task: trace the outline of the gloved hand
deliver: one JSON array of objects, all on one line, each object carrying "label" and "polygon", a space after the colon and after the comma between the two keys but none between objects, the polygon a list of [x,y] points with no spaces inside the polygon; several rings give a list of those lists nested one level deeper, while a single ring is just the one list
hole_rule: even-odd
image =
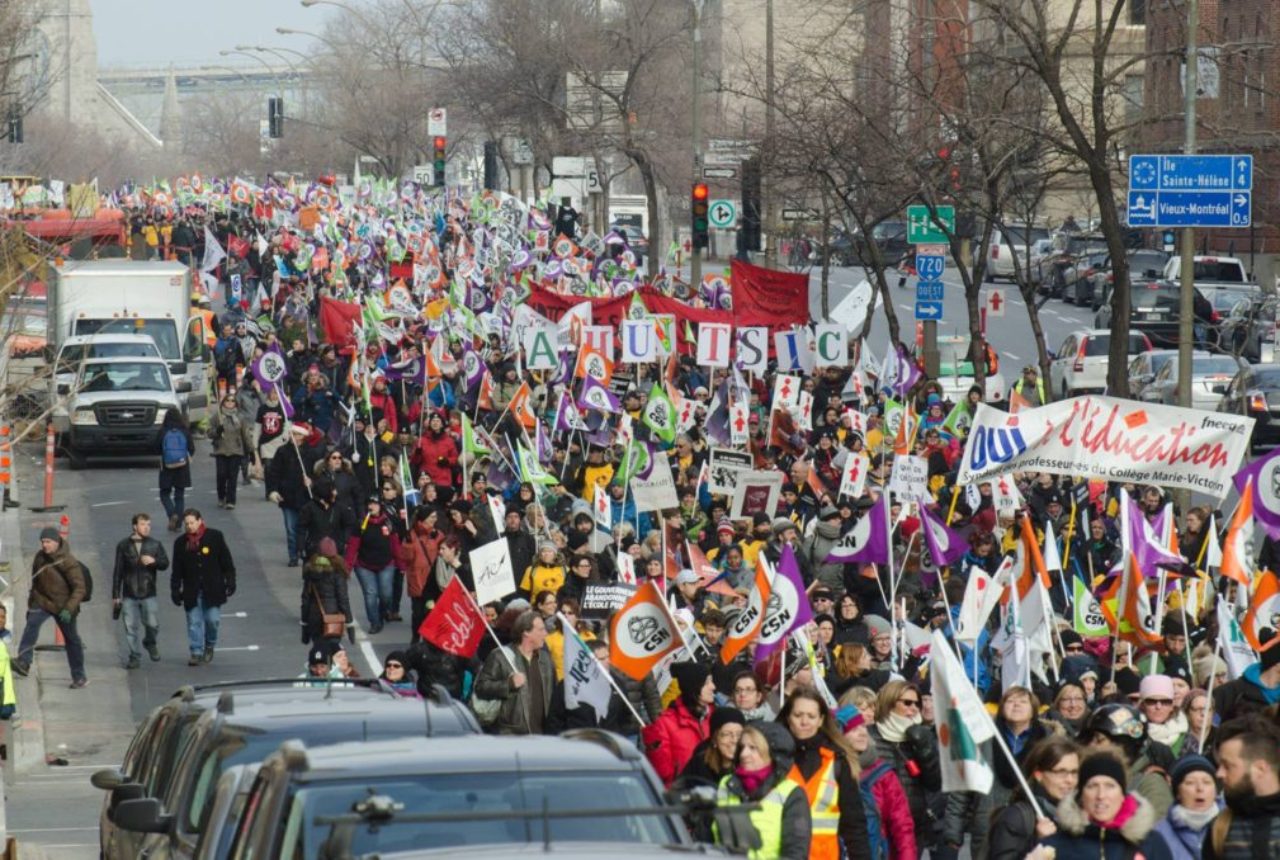
[{"label": "gloved hand", "polygon": [[353,624],[349,624],[347,627],[347,636],[350,643],[355,643],[355,628]]},{"label": "gloved hand", "polygon": [[179,607],[183,607],[183,602],[181,596],[176,593],[172,595],[172,601],[175,606]]},{"label": "gloved hand", "polygon": [[73,616],[69,609],[62,609],[57,616],[64,624],[71,623]]},{"label": "gloved hand", "polygon": [[273,491],[268,495],[268,499],[272,502],[279,505],[282,501],[282,497],[279,492]]}]

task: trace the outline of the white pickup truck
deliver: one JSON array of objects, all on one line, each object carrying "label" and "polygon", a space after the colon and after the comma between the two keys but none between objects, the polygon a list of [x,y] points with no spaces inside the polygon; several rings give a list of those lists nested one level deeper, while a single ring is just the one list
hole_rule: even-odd
[{"label": "white pickup truck", "polygon": [[146,456],[159,454],[162,424],[167,410],[182,412],[183,406],[164,358],[118,357],[90,359],[83,362],[67,398],[67,409],[70,419],[64,445],[71,469],[83,469],[89,456]]},{"label": "white pickup truck", "polygon": [[[1250,280],[1242,260],[1236,257],[1197,255],[1194,259],[1193,280],[1196,285],[1224,283],[1233,284],[1248,284]],[[1163,281],[1180,282],[1181,276],[1181,256],[1175,255],[1167,259],[1161,277]]]}]

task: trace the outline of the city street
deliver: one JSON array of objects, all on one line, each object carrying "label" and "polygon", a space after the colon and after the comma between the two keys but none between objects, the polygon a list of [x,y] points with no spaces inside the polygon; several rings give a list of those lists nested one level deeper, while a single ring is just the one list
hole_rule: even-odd
[{"label": "city street", "polygon": [[[30,714],[26,703],[39,692],[44,736],[44,749],[34,750],[15,743],[10,730],[6,768],[7,827],[25,850],[38,845],[48,858],[89,858],[98,857],[97,821],[103,794],[89,785],[88,778],[96,769],[118,766],[139,721],[183,684],[241,679],[297,676],[305,670],[306,650],[299,642],[298,617],[301,570],[286,568],[281,516],[275,506],[265,501],[261,484],[243,488],[234,512],[219,510],[213,488],[213,461],[203,440],[193,462],[193,485],[186,503],[202,510],[208,527],[224,531],[237,565],[238,590],[224,609],[218,651],[212,665],[188,668],[184,614],[169,601],[168,573],[160,576],[160,661],[126,673],[122,624],[111,622],[111,579],[115,544],[129,533],[131,514],[144,510],[153,516],[156,537],[173,547],[156,489],[156,460],[99,461],[83,472],[71,472],[61,458],[57,464],[55,502],[66,506],[72,552],[89,566],[94,576],[95,594],[78,619],[91,684],[84,690],[70,690],[67,662],[62,652],[39,651],[31,679],[17,678],[19,721]],[[2,517],[20,520],[24,566],[7,537],[3,547],[23,602],[29,589],[26,577],[40,528],[58,523],[59,514],[39,514],[26,509],[40,501],[43,445],[22,445],[17,461],[22,509],[5,512]],[[358,646],[348,646],[362,675],[373,675],[374,646],[384,654],[408,639],[408,623],[388,625],[372,643],[360,632]],[[23,628],[22,616],[10,610],[10,627],[16,640]],[[352,581],[357,624],[364,624],[358,585]],[[53,624],[45,624],[40,643],[53,644]],[[66,764],[45,764],[45,753]]]}]

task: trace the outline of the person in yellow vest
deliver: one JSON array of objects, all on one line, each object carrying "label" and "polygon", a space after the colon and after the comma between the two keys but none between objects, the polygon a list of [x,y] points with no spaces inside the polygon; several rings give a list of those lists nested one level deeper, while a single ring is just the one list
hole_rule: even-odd
[{"label": "person in yellow vest", "polygon": [[811,860],[868,860],[870,853],[867,821],[858,780],[857,757],[837,727],[834,717],[823,698],[812,687],[802,686],[791,692],[777,720],[787,728],[795,742],[795,761],[787,777],[803,787],[810,808],[812,837],[807,857]]},{"label": "person in yellow vest", "polygon": [[[760,847],[749,852],[749,860],[805,860],[810,856],[811,828],[810,811],[803,787],[789,777],[795,745],[789,733],[778,723],[753,721],[744,728],[735,756],[733,772],[722,779],[718,787],[717,802],[720,807],[732,807],[747,803],[758,803],[759,808],[749,813],[750,823],[760,837]],[[718,827],[712,827],[717,843],[723,844]]]},{"label": "person in yellow vest", "polygon": [[1029,365],[1023,368],[1021,376],[1012,388],[1009,400],[1012,401],[1015,393],[1022,397],[1033,407],[1039,407],[1048,404],[1043,380],[1039,378],[1037,367]]}]

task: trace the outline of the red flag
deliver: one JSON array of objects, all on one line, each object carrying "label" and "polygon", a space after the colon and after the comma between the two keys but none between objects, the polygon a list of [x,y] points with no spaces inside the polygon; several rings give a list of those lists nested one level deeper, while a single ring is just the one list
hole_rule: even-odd
[{"label": "red flag", "polygon": [[445,588],[440,598],[422,623],[418,632],[428,642],[451,654],[467,658],[474,656],[485,630],[484,620],[471,597],[465,593],[459,577],[455,576]]},{"label": "red flag", "polygon": [[355,327],[361,323],[363,315],[360,305],[354,303],[344,302],[326,297],[320,298],[319,322],[326,342],[341,349],[355,345]]},{"label": "red flag", "polygon": [[247,256],[250,250],[250,246],[248,241],[236,235],[230,234],[227,240],[228,252],[235,257],[243,259]]}]

